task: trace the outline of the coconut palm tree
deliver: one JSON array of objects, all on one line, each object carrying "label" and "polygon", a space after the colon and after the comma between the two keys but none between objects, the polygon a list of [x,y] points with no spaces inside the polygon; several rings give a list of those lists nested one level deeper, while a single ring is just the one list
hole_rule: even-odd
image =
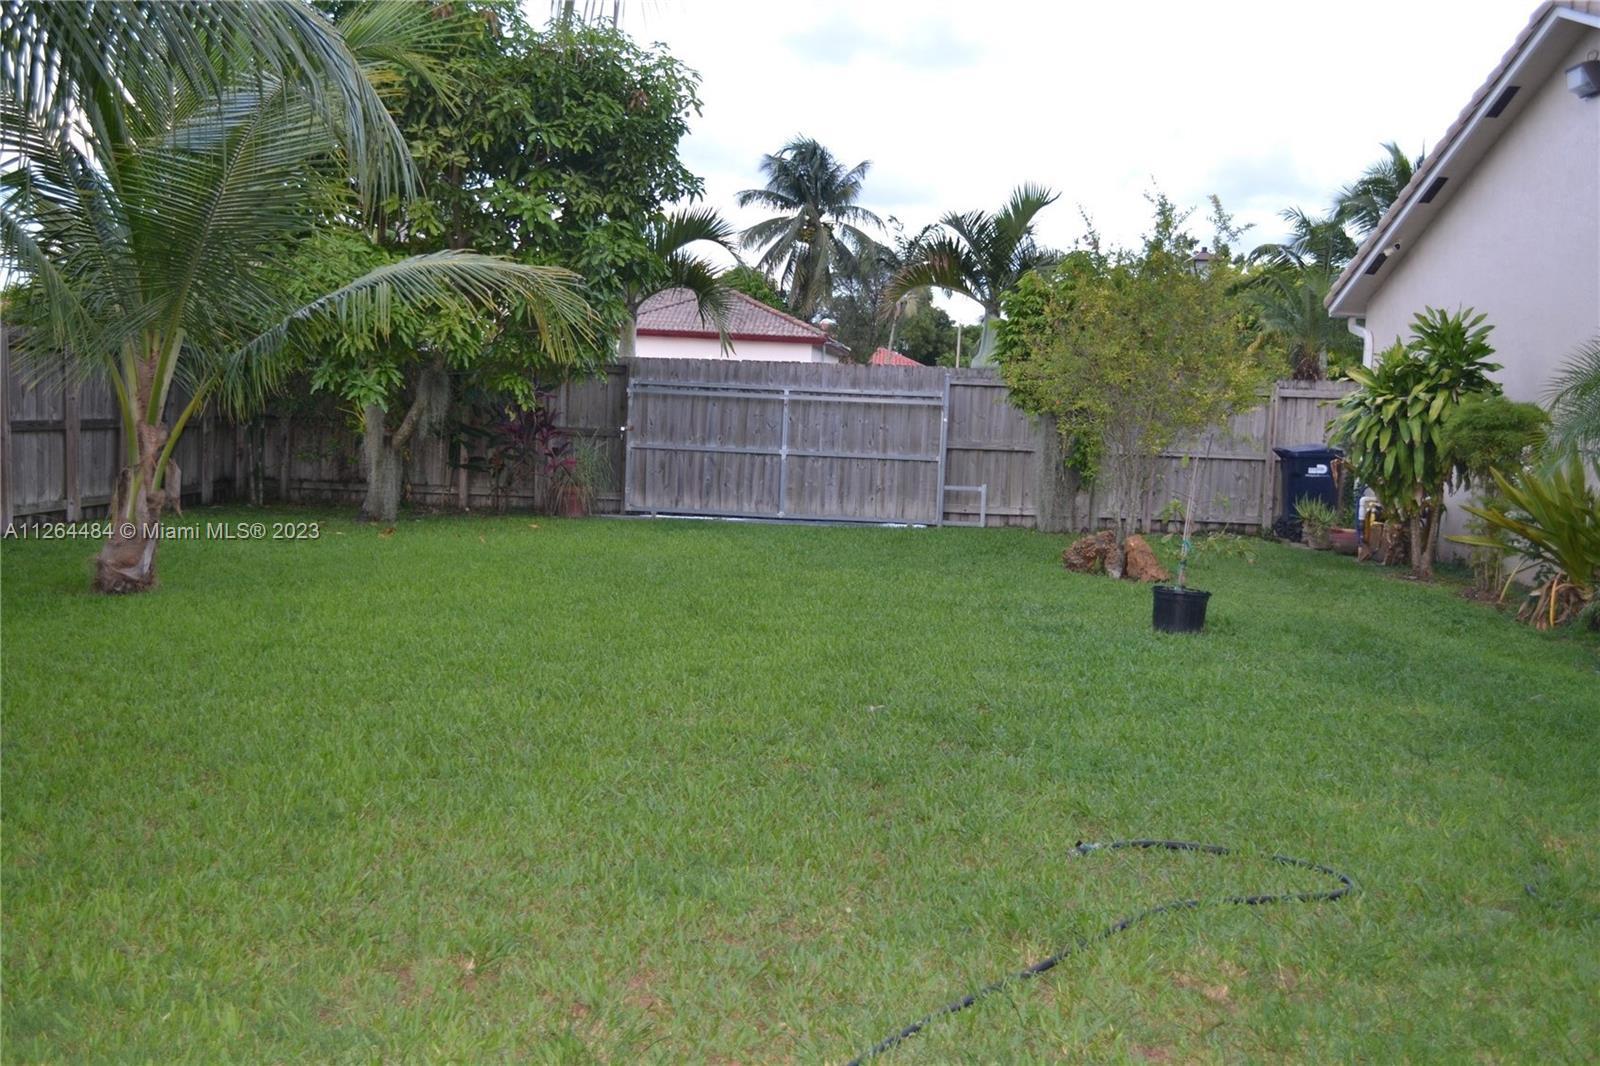
[{"label": "coconut palm tree", "polygon": [[1322,270],[1312,268],[1302,271],[1272,271],[1262,275],[1259,282],[1245,288],[1245,296],[1256,312],[1259,335],[1256,345],[1273,345],[1285,351],[1293,377],[1298,379],[1317,380],[1324,377],[1330,357],[1346,357],[1360,353],[1360,341],[1348,331],[1344,322],[1329,315],[1323,303],[1331,284],[1331,276]]},{"label": "coconut palm tree", "polygon": [[669,288],[684,288],[694,294],[703,320],[715,325],[726,347],[730,290],[722,283],[716,264],[689,251],[692,245],[703,243],[716,245],[733,254],[736,235],[734,228],[714,208],[679,209],[662,216],[646,227],[645,236],[650,252],[659,262],[661,270],[650,284],[630,287],[623,294],[626,315],[619,339],[618,353],[620,358],[632,358],[636,351],[638,309],[648,297]]},{"label": "coconut palm tree", "polygon": [[746,229],[741,237],[744,248],[766,248],[757,265],[777,279],[785,291],[792,313],[809,319],[832,292],[835,274],[852,270],[857,259],[877,244],[862,227],[882,228],[880,217],[857,204],[870,161],[847,168],[815,139],[801,137],[790,141],[777,153],[764,156],[759,168],[767,178],[765,188],[744,190],[736,195],[739,207],[762,206],[780,213]]},{"label": "coconut palm tree", "polygon": [[1340,190],[1335,196],[1335,216],[1353,227],[1359,236],[1364,236],[1375,228],[1423,163],[1424,155],[1419,155],[1413,160],[1394,142],[1383,144],[1384,156],[1369,166],[1356,181]]},{"label": "coconut palm tree", "polygon": [[469,306],[493,313],[515,303],[534,320],[543,343],[558,356],[576,349],[589,314],[570,271],[524,266],[464,252],[437,253],[392,262],[307,301],[291,299],[285,263],[322,218],[358,218],[364,206],[415,189],[410,156],[369,75],[400,62],[417,76],[434,77],[425,60],[436,21],[422,5],[374,3],[335,27],[307,6],[290,0],[205,5],[97,2],[93,5],[9,2],[1,9],[0,126],[6,134],[0,221],[5,267],[21,280],[7,315],[28,327],[20,355],[66,352],[79,374],[108,378],[120,409],[125,461],[111,504],[112,531],[97,560],[95,588],[107,592],[143,591],[156,583],[156,522],[179,495],[166,487],[174,447],[191,417],[212,399],[237,412],[259,402],[281,379],[304,332],[332,319],[351,331],[385,331],[394,306]]},{"label": "coconut palm tree", "polygon": [[1004,207],[994,215],[980,211],[946,214],[939,223],[948,232],[924,236],[917,243],[910,258],[888,287],[884,299],[894,301],[916,288],[937,287],[964,294],[981,305],[983,311],[982,330],[973,365],[984,365],[992,360],[1001,297],[1028,271],[1052,261],[1057,257],[1036,242],[1033,222],[1039,212],[1057,199],[1059,194],[1043,186],[1027,184],[1018,187]]}]

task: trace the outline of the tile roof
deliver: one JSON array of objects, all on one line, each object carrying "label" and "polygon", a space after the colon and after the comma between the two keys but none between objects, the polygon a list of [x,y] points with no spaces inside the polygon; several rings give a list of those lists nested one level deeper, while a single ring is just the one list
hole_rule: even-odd
[{"label": "tile roof", "polygon": [[898,352],[881,346],[874,353],[869,361],[870,365],[885,365],[920,367],[924,365]]},{"label": "tile roof", "polygon": [[1570,11],[1583,16],[1600,16],[1600,0],[1547,0],[1535,9],[1529,21],[1499,62],[1427,155],[1376,226],[1363,240],[1356,253],[1330,288],[1325,304],[1330,308],[1357,279],[1368,264],[1368,255],[1383,242],[1404,208],[1432,181],[1435,172],[1448,156],[1449,151],[1468,129],[1472,120],[1497,84],[1507,73],[1551,13]]},{"label": "tile roof", "polygon": [[[820,345],[828,341],[828,335],[823,329],[773,308],[743,293],[731,292],[728,333],[734,339],[789,341]],[[702,317],[694,294],[688,289],[672,288],[653,295],[643,302],[637,316],[637,332],[646,335],[716,336],[716,325]]]}]

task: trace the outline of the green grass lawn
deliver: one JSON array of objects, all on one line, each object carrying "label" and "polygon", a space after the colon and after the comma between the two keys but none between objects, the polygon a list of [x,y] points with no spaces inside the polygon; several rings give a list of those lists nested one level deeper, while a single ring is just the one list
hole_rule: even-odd
[{"label": "green grass lawn", "polygon": [[[1203,562],[1195,583],[1214,591],[1207,633],[1196,638],[1152,634],[1149,589],[1061,571],[1062,538],[1021,531],[907,530],[513,518],[404,520],[392,535],[325,516],[317,542],[167,542],[156,594],[110,601],[87,593],[89,543],[7,541],[3,548],[3,1054],[6,1062],[840,1062],[933,1007],[1139,908],[1176,897],[1326,884],[1262,859],[1275,850],[1349,870],[1361,892],[1336,904],[1198,910],[1159,917],[930,1029],[884,1061],[1581,1061],[1600,1047],[1600,652],[1594,639],[1539,635],[1445,587],[1419,587],[1348,559],[1269,545]],[[1145,835],[1199,838],[1243,848],[1236,858],[1067,854],[1076,841]]]}]

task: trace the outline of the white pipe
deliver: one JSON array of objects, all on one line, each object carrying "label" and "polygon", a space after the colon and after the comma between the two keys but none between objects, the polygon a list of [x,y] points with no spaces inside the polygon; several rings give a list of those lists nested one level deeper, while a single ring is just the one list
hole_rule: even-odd
[{"label": "white pipe", "polygon": [[1348,318],[1346,322],[1348,330],[1362,339],[1362,362],[1364,366],[1369,368],[1373,366],[1374,350],[1374,343],[1372,333],[1366,327],[1364,318]]}]

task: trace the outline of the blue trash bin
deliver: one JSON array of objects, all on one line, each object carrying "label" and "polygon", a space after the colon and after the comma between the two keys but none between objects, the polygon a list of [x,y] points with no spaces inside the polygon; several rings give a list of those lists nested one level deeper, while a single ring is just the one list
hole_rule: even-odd
[{"label": "blue trash bin", "polygon": [[1333,461],[1343,455],[1342,450],[1322,444],[1274,447],[1274,452],[1279,455],[1284,487],[1281,518],[1289,522],[1296,518],[1296,503],[1305,498],[1319,499],[1337,511],[1338,500],[1332,465]]}]

